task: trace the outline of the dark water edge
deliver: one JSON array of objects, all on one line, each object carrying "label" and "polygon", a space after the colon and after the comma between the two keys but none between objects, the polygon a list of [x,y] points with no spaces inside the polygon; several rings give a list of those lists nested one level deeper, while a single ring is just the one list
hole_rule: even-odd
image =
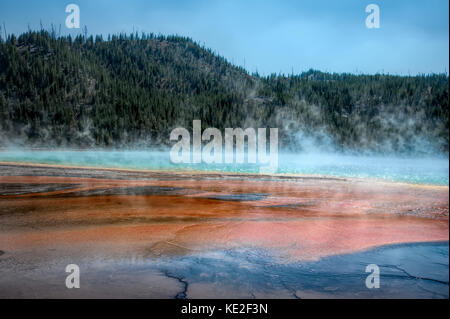
[{"label": "dark water edge", "polygon": [[[170,257],[135,257],[116,259],[86,257],[78,261],[81,271],[81,289],[66,289],[65,284],[65,265],[78,262],[69,256],[49,261],[44,258],[32,263],[24,264],[5,253],[0,259],[0,269],[3,275],[0,279],[0,297],[5,298],[196,298],[436,298],[449,298],[449,242],[437,242],[433,243],[414,243],[385,246],[356,253],[327,257],[311,262],[290,262],[276,256],[274,252],[264,249],[244,248]],[[365,284],[366,278],[369,274],[364,271],[369,264],[377,264],[380,269],[380,289],[368,289]]]}]

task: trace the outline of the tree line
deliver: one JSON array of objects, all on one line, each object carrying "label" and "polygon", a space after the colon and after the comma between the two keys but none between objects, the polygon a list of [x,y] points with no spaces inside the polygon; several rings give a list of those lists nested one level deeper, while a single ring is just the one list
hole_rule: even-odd
[{"label": "tree line", "polygon": [[24,146],[133,148],[154,147],[170,145],[169,132],[176,127],[190,128],[194,119],[201,119],[203,128],[214,127],[221,129],[228,127],[279,127],[280,148],[298,151],[307,148],[306,140],[320,147],[331,147],[337,150],[391,152],[427,152],[431,150],[448,154],[448,98],[449,80],[447,74],[437,74],[413,76],[333,74],[312,70],[296,75],[273,74],[268,76],[248,73],[245,69],[232,65],[223,57],[185,37],[148,34],[109,35],[106,40],[101,36],[56,36],[54,32],[40,31],[29,31],[18,36],[12,35],[0,40],[0,145],[19,144]]}]

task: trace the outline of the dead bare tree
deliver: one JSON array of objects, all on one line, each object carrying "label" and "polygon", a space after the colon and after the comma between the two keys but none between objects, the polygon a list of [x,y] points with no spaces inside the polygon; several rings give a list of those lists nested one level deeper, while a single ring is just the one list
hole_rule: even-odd
[{"label": "dead bare tree", "polygon": [[3,22],[3,29],[5,37],[5,42],[7,39],[7,34],[5,22]]}]

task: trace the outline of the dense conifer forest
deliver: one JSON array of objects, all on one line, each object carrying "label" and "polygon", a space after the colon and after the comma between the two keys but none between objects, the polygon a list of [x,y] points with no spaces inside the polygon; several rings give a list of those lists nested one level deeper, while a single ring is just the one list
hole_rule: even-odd
[{"label": "dense conifer forest", "polygon": [[313,70],[296,75],[275,74],[268,76],[250,74],[242,68],[232,65],[223,57],[187,38],[149,34],[113,35],[106,38],[80,35],[74,38],[67,36],[56,36],[55,32],[41,31],[29,31],[18,36],[10,35],[0,39],[0,146],[18,145],[31,147],[118,148],[160,147],[170,145],[169,132],[176,127],[192,128],[192,119],[202,120],[202,128],[215,127],[222,130],[227,127],[279,127],[280,148],[287,150],[300,150],[312,145],[336,150],[411,153],[436,152],[449,155],[449,79],[447,74],[438,74],[414,76],[331,74]]}]

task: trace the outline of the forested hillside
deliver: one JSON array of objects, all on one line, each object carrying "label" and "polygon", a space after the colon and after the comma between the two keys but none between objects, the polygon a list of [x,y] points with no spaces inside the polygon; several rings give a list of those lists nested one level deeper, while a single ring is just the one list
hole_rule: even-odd
[{"label": "forested hillside", "polygon": [[231,65],[224,58],[186,38],[176,36],[136,35],[115,35],[104,39],[100,37],[58,37],[46,31],[29,32],[16,37],[12,35],[0,41],[0,146],[19,145],[38,147],[82,147],[138,148],[170,145],[169,134],[172,129],[179,126],[191,128],[193,119],[202,119],[202,126],[223,129],[227,127],[279,127],[280,148],[298,150],[313,146],[324,149],[385,152],[416,153],[433,151],[448,154],[449,124],[448,101],[449,79],[447,75],[407,76],[332,74],[311,71],[296,75],[273,75],[265,77],[255,74],[250,75],[244,69]]}]

